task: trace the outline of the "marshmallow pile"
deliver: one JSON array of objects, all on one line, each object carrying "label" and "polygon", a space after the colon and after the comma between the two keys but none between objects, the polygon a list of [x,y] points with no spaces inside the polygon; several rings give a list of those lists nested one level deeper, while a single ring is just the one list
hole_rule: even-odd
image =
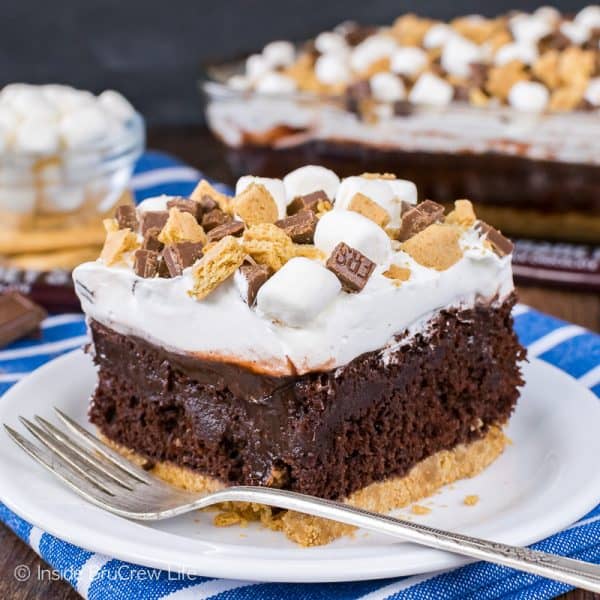
[{"label": "marshmallow pile", "polygon": [[[496,95],[488,89],[483,90],[490,98],[478,93],[472,103],[506,102],[517,110],[536,113],[546,110],[566,110],[577,106],[564,107],[565,90],[553,103],[552,90],[536,76],[537,63],[545,53],[557,47],[561,52],[568,46],[600,54],[600,6],[591,5],[582,9],[571,20],[552,7],[542,7],[531,13],[518,12],[493,20],[476,15],[460,18],[450,23],[436,22],[407,15],[398,19],[392,27],[375,28],[357,42],[349,34],[353,29],[346,24],[319,34],[314,40],[310,49],[297,51],[292,43],[281,41],[269,43],[261,53],[250,56],[246,62],[244,74],[234,75],[227,84],[236,90],[252,90],[267,94],[288,94],[297,90],[327,93],[342,93],[357,82],[367,82],[370,95],[377,103],[390,104],[406,100],[419,105],[445,106],[455,99],[460,88],[470,88],[473,65],[485,65],[487,69],[500,68],[515,62],[530,70],[523,79],[515,82],[506,94]],[[585,81],[577,81],[578,97],[593,107],[600,107],[600,74],[595,66],[596,73],[585,73]],[[406,29],[411,26],[416,30],[407,34]]]},{"label": "marshmallow pile", "polygon": [[51,156],[61,151],[81,150],[108,144],[124,135],[127,124],[137,113],[129,102],[117,91],[107,90],[96,96],[87,91],[80,90],[64,85],[53,84],[36,86],[27,84],[9,84],[0,91],[0,150],[33,155]]}]

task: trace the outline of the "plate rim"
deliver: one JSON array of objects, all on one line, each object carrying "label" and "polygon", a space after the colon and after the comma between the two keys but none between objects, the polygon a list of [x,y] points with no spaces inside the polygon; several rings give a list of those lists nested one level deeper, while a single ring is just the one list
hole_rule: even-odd
[{"label": "plate rim", "polygon": [[[354,581],[418,575],[461,566],[473,561],[449,553],[415,546],[410,566],[390,565],[389,561],[369,560],[363,548],[342,548],[341,558],[319,557],[320,550],[327,551],[328,546],[312,548],[310,558],[288,558],[282,559],[248,558],[253,547],[244,545],[242,555],[225,555],[222,550],[202,554],[202,564],[186,561],[185,546],[214,543],[188,539],[173,533],[151,529],[137,522],[120,519],[129,525],[142,528],[147,535],[179,539],[182,547],[177,558],[166,561],[150,552],[144,552],[138,547],[145,542],[119,538],[119,544],[115,545],[115,535],[100,532],[91,525],[70,527],[66,517],[54,515],[51,509],[39,513],[39,505],[31,504],[31,509],[15,506],[11,494],[0,488],[0,500],[13,512],[34,526],[55,537],[89,551],[143,566],[194,575],[250,581],[293,582],[297,583]],[[600,499],[589,492],[593,486],[588,485],[586,494],[570,505],[571,510],[568,514],[563,510],[561,519],[555,518],[551,526],[541,527],[534,533],[530,530],[515,543],[528,545],[547,537],[570,525],[595,507]],[[6,410],[4,401],[20,394],[21,388],[30,385],[37,378],[53,374],[65,365],[88,356],[80,348],[53,359],[26,376],[5,393],[0,404],[0,423]],[[600,403],[594,393],[561,369],[535,357],[524,368],[525,372],[531,369],[544,369],[578,388],[578,393],[587,399],[578,401],[588,402],[600,414]],[[90,509],[101,513],[112,520],[121,518],[89,505]],[[2,468],[3,451],[0,443],[0,472]],[[262,554],[268,549],[274,555],[280,550],[260,548]],[[13,444],[3,432],[5,443]],[[74,496],[78,502],[85,503],[84,499]],[[270,572],[265,579],[265,565]],[[86,541],[81,538],[92,533]],[[600,485],[600,474],[596,477]]]}]

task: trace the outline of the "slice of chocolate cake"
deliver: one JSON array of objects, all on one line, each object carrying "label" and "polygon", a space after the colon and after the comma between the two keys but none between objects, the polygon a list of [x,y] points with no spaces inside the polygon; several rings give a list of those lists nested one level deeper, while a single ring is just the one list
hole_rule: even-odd
[{"label": "slice of chocolate cake", "polygon": [[[79,266],[74,281],[90,323],[98,380],[89,415],[104,437],[130,457],[150,462],[157,475],[189,489],[206,490],[237,484],[274,486],[343,501],[386,512],[429,495],[444,484],[479,473],[503,451],[506,441],[502,431],[517,401],[521,379],[518,362],[525,355],[512,330],[511,309],[514,303],[510,242],[489,225],[477,220],[469,201],[459,199],[449,214],[432,200],[417,205],[415,185],[389,175],[367,174],[342,180],[322,167],[306,166],[280,180],[246,176],[238,182],[235,198],[227,198],[203,181],[189,200],[199,203],[196,211],[167,197],[148,199],[138,207],[139,232],[107,221],[107,240],[99,261]],[[238,505],[227,509],[256,517],[302,544],[321,544],[349,531],[345,526],[298,514]],[[227,225],[224,236],[208,236],[201,224],[208,209]],[[162,223],[150,250],[141,230],[146,220]]]}]

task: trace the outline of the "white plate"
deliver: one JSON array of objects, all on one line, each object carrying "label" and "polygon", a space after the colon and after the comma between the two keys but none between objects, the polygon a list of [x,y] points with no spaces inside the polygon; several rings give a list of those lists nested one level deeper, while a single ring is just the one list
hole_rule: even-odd
[{"label": "white plate", "polygon": [[[222,529],[211,525],[214,513],[196,513],[166,522],[143,524],[121,519],[85,503],[17,448],[2,430],[0,437],[0,499],[17,514],[46,531],[85,549],[146,566],[199,575],[251,580],[301,582],[357,580],[416,574],[464,564],[460,557],[360,531],[353,537],[338,540],[327,546],[308,549],[297,547],[280,534],[257,527]],[[600,452],[600,404],[593,394],[558,369],[536,360],[523,366],[527,382],[507,433],[514,442],[490,468],[475,478],[451,485],[423,504],[433,509],[429,515],[416,517],[407,510],[397,513],[429,524],[503,542],[522,545],[532,543],[566,527],[594,507],[600,500],[600,471],[596,462]],[[0,401],[0,421],[18,427],[18,416],[51,415],[54,405],[86,424],[87,400],[95,384],[95,371],[88,356],[77,350],[46,365],[14,386]],[[465,506],[462,499],[471,493],[481,496],[477,506]]]}]

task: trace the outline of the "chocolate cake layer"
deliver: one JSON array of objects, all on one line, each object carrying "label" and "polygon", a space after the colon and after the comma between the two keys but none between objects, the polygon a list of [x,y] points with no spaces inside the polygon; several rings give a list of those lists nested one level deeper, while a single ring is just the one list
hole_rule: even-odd
[{"label": "chocolate cake layer", "polygon": [[[600,167],[588,164],[564,163],[548,160],[534,160],[519,156],[510,156],[497,153],[461,153],[451,154],[378,149],[370,146],[340,142],[320,140],[296,146],[277,149],[264,146],[250,146],[226,149],[229,163],[234,174],[249,172],[268,177],[278,177],[302,164],[319,164],[334,170],[342,177],[362,172],[391,172],[416,183],[421,199],[431,198],[449,205],[457,198],[470,198],[476,205],[477,214],[509,234],[523,236],[600,243]],[[526,211],[527,219],[520,212]]]},{"label": "chocolate cake layer", "polygon": [[413,465],[437,452],[483,437],[492,425],[505,424],[514,407],[522,381],[517,363],[525,354],[512,330],[512,296],[499,307],[481,305],[473,309],[441,311],[424,334],[417,334],[383,355],[380,350],[363,354],[344,367],[330,371],[283,378],[258,375],[240,367],[171,353],[134,337],[122,335],[94,321],[91,325],[100,379],[90,407],[90,419],[111,440],[153,461],[173,463],[231,484],[273,485],[328,498],[342,498],[374,482],[407,473]]}]

